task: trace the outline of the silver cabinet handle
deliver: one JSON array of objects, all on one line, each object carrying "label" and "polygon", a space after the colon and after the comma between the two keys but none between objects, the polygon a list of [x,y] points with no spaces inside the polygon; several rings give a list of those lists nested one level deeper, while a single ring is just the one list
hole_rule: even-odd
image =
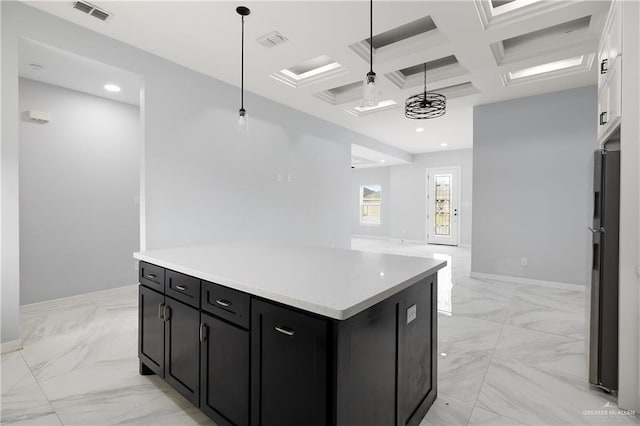
[{"label": "silver cabinet handle", "polygon": [[154,274],[148,274],[144,277],[151,279],[155,279],[157,276]]},{"label": "silver cabinet handle", "polygon": [[171,308],[167,305],[165,305],[163,311],[163,319],[166,323],[166,321],[170,321],[171,317]]},{"label": "silver cabinet handle", "polygon": [[228,307],[232,305],[231,301],[217,299],[216,302],[217,304],[222,306],[224,307]]},{"label": "silver cabinet handle", "polygon": [[281,326],[277,326],[276,325],[275,330],[288,336],[293,336],[295,333],[295,331]]},{"label": "silver cabinet handle", "polygon": [[188,288],[186,286],[182,285],[176,285],[175,288],[180,291],[184,291]]},{"label": "silver cabinet handle", "polygon": [[164,303],[160,303],[158,306],[158,317],[160,320],[164,320],[164,309],[165,305]]},{"label": "silver cabinet handle", "polygon": [[604,234],[605,233],[605,229],[602,227],[598,228],[600,229],[595,229],[591,227],[588,227],[588,231],[589,230],[593,233],[600,233]]},{"label": "silver cabinet handle", "polygon": [[200,326],[200,334],[199,332],[200,342],[202,343],[206,341],[208,333],[208,327],[203,323],[201,323]]}]

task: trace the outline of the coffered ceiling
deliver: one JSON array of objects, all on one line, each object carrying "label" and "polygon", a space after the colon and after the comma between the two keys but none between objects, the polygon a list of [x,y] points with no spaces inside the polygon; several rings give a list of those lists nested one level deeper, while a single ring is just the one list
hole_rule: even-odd
[{"label": "coffered ceiling", "polygon": [[[593,60],[610,1],[465,0],[461,1],[376,1],[374,5],[374,69],[378,75],[383,107],[374,111],[361,108],[361,82],[368,70],[369,34],[369,1],[255,1],[243,3],[252,10],[246,21],[245,86],[248,90],[348,128],[410,153],[471,148],[473,105],[595,84],[597,76]],[[229,83],[240,86],[240,21],[235,12],[238,2],[104,1],[91,2],[113,14],[104,22],[72,8],[72,1],[24,2],[32,6]],[[411,120],[404,117],[403,105],[406,98],[421,91],[423,63],[427,63],[427,83],[429,89],[448,96],[447,115],[431,120]]]}]

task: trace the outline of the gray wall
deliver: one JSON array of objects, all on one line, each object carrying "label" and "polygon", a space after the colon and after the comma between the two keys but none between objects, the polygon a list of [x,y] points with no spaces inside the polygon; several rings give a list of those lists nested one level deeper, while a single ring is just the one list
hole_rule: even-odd
[{"label": "gray wall", "polygon": [[31,303],[137,283],[137,278],[131,254],[139,245],[139,210],[134,201],[139,189],[140,118],[138,107],[66,89],[21,78],[19,83],[20,111],[35,110],[51,112],[53,120],[47,124],[38,124],[21,117],[19,162],[20,182],[20,248],[21,304]]},{"label": "gray wall", "polygon": [[[391,167],[377,167],[373,168],[352,169],[352,179],[351,208],[351,231],[352,235],[359,235],[389,237],[391,219],[391,213],[390,171]],[[360,223],[360,186],[369,184],[377,184],[381,185],[381,221],[380,225],[364,225]]]},{"label": "gray wall", "polygon": [[[426,180],[428,168],[460,166],[460,202],[459,215],[460,237],[459,245],[466,246],[471,244],[473,154],[471,149],[413,155],[412,164],[377,168],[353,169],[352,176],[351,230],[353,235],[365,235],[419,241],[426,241],[426,199],[427,193]],[[359,224],[359,188],[361,184],[382,183],[383,198],[382,223],[379,227],[364,226]]]},{"label": "gray wall", "polygon": [[[250,116],[251,135],[243,139],[234,128],[238,105],[238,89],[128,45],[90,31],[17,2],[1,2],[2,28],[2,293],[2,342],[19,339],[19,273],[18,130],[18,42],[21,36],[138,74],[144,78],[144,99],[141,105],[144,138],[141,165],[141,247],[150,249],[232,239],[283,240],[310,244],[349,247],[350,221],[350,171],[350,145],[353,140],[372,145],[379,142],[250,93],[245,95],[245,103]],[[293,182],[275,182],[278,170],[284,175],[291,174]]]},{"label": "gray wall", "polygon": [[[589,215],[592,184],[592,156],[596,145],[596,91],[593,86],[498,103],[479,106],[474,109],[474,144],[472,272],[522,277],[532,279],[584,285],[586,277]],[[521,257],[528,257],[528,267],[521,266]]]}]

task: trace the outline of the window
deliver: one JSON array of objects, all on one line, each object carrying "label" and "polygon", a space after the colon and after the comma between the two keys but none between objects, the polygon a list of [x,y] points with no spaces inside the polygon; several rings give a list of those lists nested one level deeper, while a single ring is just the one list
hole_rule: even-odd
[{"label": "window", "polygon": [[380,225],[381,221],[381,185],[362,185],[360,188],[360,223],[366,225]]}]

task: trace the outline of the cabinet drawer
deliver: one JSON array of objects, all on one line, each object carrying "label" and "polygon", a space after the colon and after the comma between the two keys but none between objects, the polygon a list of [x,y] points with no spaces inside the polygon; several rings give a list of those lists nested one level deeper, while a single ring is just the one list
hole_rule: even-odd
[{"label": "cabinet drawer", "polygon": [[140,284],[153,289],[160,292],[164,293],[165,269],[161,267],[144,262],[141,261],[139,264],[139,280]]},{"label": "cabinet drawer", "polygon": [[170,270],[166,270],[166,289],[165,294],[194,307],[199,308],[200,300],[200,280],[196,278]]},{"label": "cabinet drawer", "polygon": [[224,319],[247,329],[249,328],[250,312],[250,295],[216,284],[210,282],[202,281],[202,309]]}]

